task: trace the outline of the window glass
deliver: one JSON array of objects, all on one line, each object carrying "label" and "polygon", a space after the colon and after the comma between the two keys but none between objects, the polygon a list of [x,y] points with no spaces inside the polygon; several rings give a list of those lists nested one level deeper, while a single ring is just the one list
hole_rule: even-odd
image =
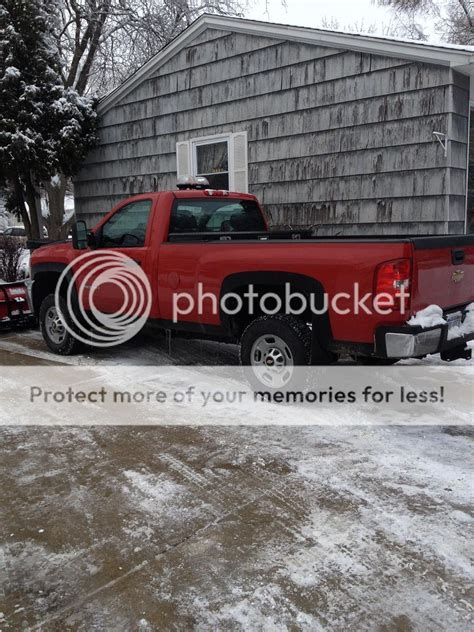
[{"label": "window glass", "polygon": [[24,228],[20,227],[8,227],[4,232],[5,235],[10,235],[16,237],[26,236],[26,231]]},{"label": "window glass", "polygon": [[140,200],[126,205],[114,214],[104,225],[101,232],[100,247],[108,248],[119,247],[139,247],[144,245],[148,221],[152,203],[151,200]]},{"label": "window glass", "polygon": [[211,188],[222,189],[229,189],[228,147],[228,141],[220,141],[215,143],[208,143],[198,144],[195,146],[196,156],[196,175],[207,177]]},{"label": "window glass", "polygon": [[260,209],[254,200],[223,200],[222,198],[184,199],[175,200],[170,219],[170,233],[223,232],[261,231],[266,229]]}]

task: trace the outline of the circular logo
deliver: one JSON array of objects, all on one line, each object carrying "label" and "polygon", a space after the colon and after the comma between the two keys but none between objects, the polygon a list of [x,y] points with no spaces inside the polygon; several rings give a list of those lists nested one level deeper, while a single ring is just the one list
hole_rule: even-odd
[{"label": "circular logo", "polygon": [[[147,277],[137,262],[123,253],[104,249],[99,252],[95,251],[84,253],[72,261],[61,274],[55,289],[55,304],[64,326],[71,335],[85,344],[97,347],[109,347],[119,345],[135,336],[143,328],[151,310],[152,296],[151,287]],[[103,304],[107,294],[112,297],[114,310],[112,313],[99,308],[97,304],[99,298]],[[60,303],[61,289],[65,284],[66,290],[67,319],[62,313]]]}]

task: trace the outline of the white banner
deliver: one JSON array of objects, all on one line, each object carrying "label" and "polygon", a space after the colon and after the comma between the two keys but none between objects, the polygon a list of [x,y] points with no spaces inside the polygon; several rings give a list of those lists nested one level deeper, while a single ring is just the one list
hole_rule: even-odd
[{"label": "white banner", "polygon": [[257,393],[250,387],[243,370],[235,366],[101,366],[1,366],[1,390],[0,425],[293,425],[464,425],[473,423],[474,395],[474,366],[403,366],[381,367],[342,366],[305,368],[298,387],[273,391],[263,387]]}]

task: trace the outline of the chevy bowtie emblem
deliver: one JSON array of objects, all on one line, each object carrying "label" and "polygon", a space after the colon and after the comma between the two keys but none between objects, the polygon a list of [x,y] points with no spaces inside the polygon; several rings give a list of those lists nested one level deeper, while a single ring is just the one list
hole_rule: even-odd
[{"label": "chevy bowtie emblem", "polygon": [[464,275],[464,271],[460,270],[455,270],[452,274],[452,280],[454,283],[458,283],[462,280]]}]

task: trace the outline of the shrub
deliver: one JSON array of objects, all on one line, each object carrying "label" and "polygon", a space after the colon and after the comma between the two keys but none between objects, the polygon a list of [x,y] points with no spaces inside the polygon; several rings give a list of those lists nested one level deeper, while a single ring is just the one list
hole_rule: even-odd
[{"label": "shrub", "polygon": [[21,263],[24,255],[24,249],[23,245],[13,238],[9,237],[4,239],[0,252],[0,279],[7,282],[12,282],[17,280],[22,277]]}]

